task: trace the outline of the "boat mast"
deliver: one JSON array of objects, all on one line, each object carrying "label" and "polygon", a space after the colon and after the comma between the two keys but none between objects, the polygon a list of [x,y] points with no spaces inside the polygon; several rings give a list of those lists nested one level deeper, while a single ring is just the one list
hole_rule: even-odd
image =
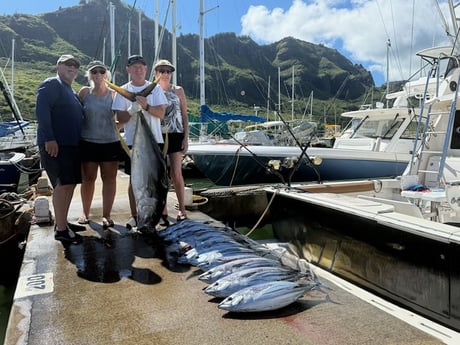
[{"label": "boat mast", "polygon": [[[389,94],[389,49],[391,46],[390,38],[389,40],[388,38],[387,45],[387,63],[386,70],[387,68],[386,75],[386,80],[387,78],[386,85],[386,96],[390,95]],[[387,97],[386,104],[386,108],[390,107],[389,106],[389,101]]]},{"label": "boat mast", "polygon": [[271,80],[269,75],[268,77],[268,81],[267,98],[267,108],[266,119],[268,122],[269,118],[270,101],[270,82]]},{"label": "boat mast", "polygon": [[[281,113],[281,101],[280,84],[280,67],[278,67],[278,113]],[[275,120],[278,120],[278,116],[277,115]]]},{"label": "boat mast", "polygon": [[200,105],[205,105],[205,72],[204,49],[204,14],[219,7],[218,5],[204,12],[204,0],[200,0],[200,10],[199,23],[200,27],[199,48],[199,54],[200,76]]},{"label": "boat mast", "polygon": [[11,87],[10,85],[11,96],[14,97],[14,72],[15,54],[15,40],[13,37],[12,42],[12,53],[11,62],[12,60],[11,67]]},{"label": "boat mast", "polygon": [[291,120],[294,120],[294,94],[295,90],[294,79],[294,66],[292,66],[292,86],[291,84],[292,89],[291,94],[292,94],[291,101]]},{"label": "boat mast", "polygon": [[200,84],[200,105],[205,105],[205,95],[204,64],[204,0],[200,0],[200,10],[199,23],[200,27],[199,48],[199,52]]},{"label": "boat mast", "polygon": [[[172,64],[177,67],[176,42],[176,2],[175,0],[171,0],[172,8]],[[172,81],[173,85],[177,85],[177,73],[173,73],[172,77]]]},{"label": "boat mast", "polygon": [[155,57],[158,57],[158,40],[159,26],[158,22],[159,18],[159,0],[155,0],[154,20],[154,43],[155,53]]},{"label": "boat mast", "polygon": [[[111,1],[109,4],[110,28],[110,37],[111,51],[111,55],[112,61],[116,61],[115,50],[115,26],[114,22],[115,16],[115,7]],[[115,79],[116,77],[114,72],[112,75],[112,83],[116,83]]]},{"label": "boat mast", "polygon": [[142,13],[140,9],[138,12],[138,19],[139,37],[139,53],[142,57],[143,55],[142,38]]}]

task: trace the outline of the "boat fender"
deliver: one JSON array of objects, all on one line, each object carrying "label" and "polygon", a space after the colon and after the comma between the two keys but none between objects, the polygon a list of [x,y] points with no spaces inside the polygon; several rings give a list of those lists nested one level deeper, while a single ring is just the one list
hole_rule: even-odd
[{"label": "boat fender", "polygon": [[42,223],[50,223],[51,219],[49,207],[49,201],[47,197],[45,196],[40,196],[35,199],[34,206],[35,223],[39,224]]}]

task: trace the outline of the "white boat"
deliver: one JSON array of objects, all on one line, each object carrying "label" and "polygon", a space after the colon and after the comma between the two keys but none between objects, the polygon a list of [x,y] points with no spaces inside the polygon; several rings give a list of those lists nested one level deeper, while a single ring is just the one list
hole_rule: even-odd
[{"label": "white boat", "polygon": [[279,220],[273,226],[278,236],[299,242],[299,252],[312,262],[326,269],[456,330],[460,330],[460,200],[460,109],[458,89],[460,78],[459,56],[450,48],[433,48],[418,53],[423,59],[432,63],[432,75],[436,74],[435,90],[429,88],[431,81],[427,80],[427,90],[422,97],[423,102],[418,117],[418,133],[412,156],[403,174],[395,178],[332,182],[323,184],[297,185],[290,189],[269,187],[265,188],[269,198],[273,198],[270,208],[271,217]]},{"label": "white boat", "polygon": [[[452,53],[452,48],[435,48],[422,51],[418,55],[431,62],[433,79],[425,79],[425,91],[421,95],[421,108],[415,112],[417,116],[417,130],[410,160],[402,174],[394,178],[379,178],[304,184],[240,187],[212,190],[216,195],[214,204],[221,214],[217,219],[226,218],[231,224],[243,217],[254,219],[249,212],[256,210],[256,224],[270,223],[276,239],[288,242],[292,250],[312,264],[330,272],[405,308],[412,314],[419,314],[460,333],[460,107],[458,89],[460,81],[460,66],[458,56]],[[203,192],[209,198],[208,209],[213,208],[210,193]],[[451,338],[448,344],[458,344],[458,338]],[[237,213],[239,218],[230,219],[228,215]],[[234,198],[232,202],[224,200],[224,196]]]},{"label": "white boat", "polygon": [[[336,139],[332,148],[324,147],[309,147],[303,152],[311,137],[300,137],[296,139],[300,146],[284,145],[248,145],[244,142],[240,142],[241,145],[221,145],[217,143],[197,145],[189,145],[188,153],[192,158],[197,168],[215,184],[225,186],[272,182],[289,182],[337,180],[397,176],[403,172],[411,157],[416,139],[417,117],[421,110],[409,106],[407,99],[423,93],[424,83],[420,91],[420,81],[407,83],[402,91],[387,96],[394,102],[393,108],[372,108],[345,113],[341,115],[350,119],[351,127],[345,129],[344,134]],[[430,89],[434,87],[433,81],[429,80]]]}]

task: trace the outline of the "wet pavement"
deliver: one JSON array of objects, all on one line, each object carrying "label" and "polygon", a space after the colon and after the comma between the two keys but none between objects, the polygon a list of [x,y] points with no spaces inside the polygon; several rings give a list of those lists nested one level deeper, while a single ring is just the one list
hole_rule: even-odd
[{"label": "wet pavement", "polygon": [[[101,204],[100,181],[96,189],[91,218],[93,219],[82,234],[84,238],[82,244],[65,246],[54,240],[52,226],[32,226],[8,327],[5,344],[157,344],[186,345],[201,344],[300,344],[305,345],[354,344],[413,344],[421,345],[449,343],[458,344],[458,335],[440,327],[443,333],[433,336],[382,310],[398,312],[399,308],[386,304],[375,296],[369,296],[369,303],[352,293],[354,288],[325,273],[319,273],[322,281],[327,288],[310,294],[291,305],[277,311],[258,313],[228,313],[216,308],[220,300],[207,295],[201,290],[207,285],[196,278],[202,272],[190,266],[169,264],[164,258],[163,248],[154,237],[129,234],[124,225],[129,216],[128,198],[126,194],[128,177],[120,172],[118,179],[118,192],[113,212],[115,227],[105,231],[100,224]],[[79,188],[75,192],[70,216],[75,221],[81,213]],[[170,193],[168,200],[169,214],[173,220],[176,215],[174,194]],[[189,218],[197,220],[210,220],[207,216],[197,211],[189,211]],[[407,318],[419,319],[411,313],[405,313]]]}]

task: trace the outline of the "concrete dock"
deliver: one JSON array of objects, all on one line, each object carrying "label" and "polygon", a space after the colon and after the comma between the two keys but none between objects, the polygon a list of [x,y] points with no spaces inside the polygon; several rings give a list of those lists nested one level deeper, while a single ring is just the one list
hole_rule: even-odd
[{"label": "concrete dock", "polygon": [[[326,292],[314,292],[291,305],[278,311],[242,314],[228,313],[217,308],[218,300],[206,295],[202,290],[206,285],[197,279],[198,269],[186,266],[170,266],[164,260],[160,246],[144,236],[129,234],[124,225],[129,216],[127,192],[128,177],[119,171],[116,201],[113,210],[114,228],[104,232],[101,225],[101,183],[98,179],[89,225],[86,231],[79,233],[85,236],[82,244],[65,246],[54,240],[53,226],[32,225],[10,317],[4,345],[29,344],[35,345],[44,344],[126,344],[188,345],[243,344],[300,344],[304,345],[411,344],[415,345],[460,344],[460,334],[384,301],[321,270],[315,270],[327,288]],[[75,192],[69,219],[75,221],[82,211],[78,187]],[[176,216],[174,192],[168,195],[169,214],[173,220]],[[210,218],[198,211],[188,211],[189,218],[199,220]]]}]

